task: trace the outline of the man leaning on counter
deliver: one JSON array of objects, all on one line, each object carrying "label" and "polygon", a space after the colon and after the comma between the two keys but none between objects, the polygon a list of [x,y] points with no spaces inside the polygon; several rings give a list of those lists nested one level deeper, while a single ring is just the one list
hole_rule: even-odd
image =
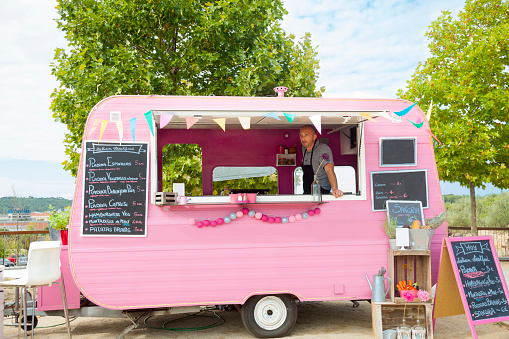
[{"label": "man leaning on counter", "polygon": [[337,179],[334,170],[334,168],[332,152],[329,146],[320,142],[317,138],[316,130],[313,126],[310,125],[300,128],[300,140],[302,145],[303,159],[301,167],[303,171],[303,188],[304,194],[311,194],[311,186],[314,180],[315,172],[323,194],[327,194],[331,193],[336,198],[343,196],[343,192],[338,189]]}]

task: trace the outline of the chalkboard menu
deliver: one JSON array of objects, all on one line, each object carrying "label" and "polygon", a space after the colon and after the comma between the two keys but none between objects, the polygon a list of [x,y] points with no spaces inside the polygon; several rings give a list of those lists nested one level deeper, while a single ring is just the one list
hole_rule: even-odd
[{"label": "chalkboard menu", "polygon": [[387,171],[371,172],[371,184],[372,206],[372,211],[379,211],[386,210],[386,200],[406,200],[421,201],[423,208],[428,208],[428,194],[427,169],[421,169],[419,170],[393,171]]},{"label": "chalkboard menu", "polygon": [[417,166],[417,157],[416,138],[381,138],[379,147],[380,151],[380,167],[393,166]]},{"label": "chalkboard menu", "polygon": [[502,279],[501,280],[502,272],[499,270],[498,259],[489,239],[482,240],[480,239],[470,240],[463,238],[458,241],[451,239],[450,244],[454,258],[453,263],[453,268],[459,275],[462,283],[457,285],[462,289],[464,298],[473,322],[496,318],[509,317],[509,309],[507,291]]},{"label": "chalkboard menu", "polygon": [[83,220],[82,235],[107,236],[146,236],[147,173],[148,149],[148,143],[127,144],[104,142],[87,142],[85,143],[86,147],[83,188],[84,193],[83,208]]},{"label": "chalkboard menu", "polygon": [[422,205],[421,201],[407,201],[389,200],[386,201],[388,217],[396,219],[398,227],[402,227],[406,225],[411,226],[414,220],[419,220],[423,226],[424,222],[423,214]]}]

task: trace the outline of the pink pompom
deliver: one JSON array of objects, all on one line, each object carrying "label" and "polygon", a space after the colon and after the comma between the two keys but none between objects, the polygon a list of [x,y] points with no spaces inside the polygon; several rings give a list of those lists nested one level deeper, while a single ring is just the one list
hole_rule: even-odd
[{"label": "pink pompom", "polygon": [[302,219],[302,214],[299,213],[295,215],[296,220],[299,221]]},{"label": "pink pompom", "polygon": [[223,218],[219,218],[218,220],[217,218],[217,223],[218,225],[222,225],[224,223],[224,219]]},{"label": "pink pompom", "polygon": [[309,216],[314,216],[315,213],[314,210],[309,210],[308,213]]},{"label": "pink pompom", "polygon": [[198,228],[202,228],[204,225],[204,223],[200,221],[196,223],[196,225]]},{"label": "pink pompom", "polygon": [[276,217],[275,220],[276,223],[281,223],[282,222],[282,218],[280,217]]},{"label": "pink pompom", "polygon": [[204,220],[203,222],[203,226],[209,226],[210,225],[210,221],[208,220]]},{"label": "pink pompom", "polygon": [[259,220],[262,219],[262,215],[263,216],[261,212],[256,212],[255,214],[255,218]]},{"label": "pink pompom", "polygon": [[268,221],[269,217],[266,215],[262,215],[261,220],[264,222]]},{"label": "pink pompom", "polygon": [[288,219],[290,223],[296,222],[296,217],[294,215],[290,215]]},{"label": "pink pompom", "polygon": [[244,214],[242,211],[237,211],[236,214],[237,218],[242,218]]},{"label": "pink pompom", "polygon": [[210,226],[214,227],[218,224],[217,223],[216,221],[211,221]]},{"label": "pink pompom", "polygon": [[196,222],[194,218],[189,218],[188,221],[189,226],[190,225],[194,225]]},{"label": "pink pompom", "polygon": [[249,213],[249,209],[247,208],[243,208],[242,211],[243,214],[246,215]]},{"label": "pink pompom", "polygon": [[274,223],[275,221],[276,220],[272,217],[269,217],[268,220],[269,223]]},{"label": "pink pompom", "polygon": [[321,213],[321,209],[317,207],[317,208],[314,209],[314,213],[318,215],[319,214]]}]

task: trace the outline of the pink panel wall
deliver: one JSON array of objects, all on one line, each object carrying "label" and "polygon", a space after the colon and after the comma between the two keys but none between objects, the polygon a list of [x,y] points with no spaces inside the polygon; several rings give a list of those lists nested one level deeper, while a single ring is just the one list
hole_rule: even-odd
[{"label": "pink panel wall", "polygon": [[[199,228],[187,225],[188,218],[215,220],[238,210],[237,205],[187,206],[163,208],[148,204],[147,237],[141,238],[117,237],[84,237],[80,235],[82,213],[83,169],[80,165],[70,225],[69,255],[72,274],[77,285],[85,296],[98,305],[113,309],[242,303],[252,294],[292,293],[302,300],[370,299],[371,293],[363,273],[375,274],[381,266],[387,267],[388,240],[381,226],[386,212],[371,212],[370,172],[397,168],[378,168],[378,138],[384,136],[417,136],[418,150],[418,168],[428,168],[428,175],[430,208],[425,210],[426,217],[441,213],[443,205],[431,146],[425,128],[417,129],[408,123],[395,124],[381,118],[365,124],[365,133],[367,199],[356,201],[339,199],[320,206],[323,213],[295,223],[269,224],[246,216],[227,225]],[[404,100],[365,100],[277,98],[165,97],[110,97],[96,105],[89,118],[85,133],[86,139],[99,140],[99,128],[90,133],[94,119],[109,119],[109,111],[121,111],[124,129],[124,141],[132,142],[128,119],[137,118],[136,141],[149,141],[150,131],[143,115],[148,110],[192,108],[240,109],[246,107],[284,111],[300,109],[373,110],[399,111],[410,105]],[[284,130],[260,131],[201,131],[193,136],[194,131],[172,130],[172,135],[161,134],[160,142],[195,142],[199,137],[206,160],[218,165],[251,163],[274,165],[276,146],[281,143],[290,146],[297,140],[296,130],[290,130],[291,143],[282,139]],[[312,204],[288,204],[280,205],[258,204],[251,208],[272,216],[287,216],[316,207]],[[435,234],[432,245],[433,279],[436,278],[441,242],[446,230],[444,225]],[[120,138],[115,124],[109,123],[101,139],[116,141]],[[281,192],[292,188],[286,172],[281,174]],[[415,120],[423,112],[415,107],[407,117]],[[329,135],[334,153],[338,154],[339,142]],[[235,148],[240,156],[231,156],[230,148]],[[204,138],[207,132],[214,141]]]}]

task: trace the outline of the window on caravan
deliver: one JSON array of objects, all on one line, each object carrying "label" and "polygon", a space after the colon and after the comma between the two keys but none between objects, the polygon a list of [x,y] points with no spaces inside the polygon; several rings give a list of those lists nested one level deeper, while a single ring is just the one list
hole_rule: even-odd
[{"label": "window on caravan", "polygon": [[278,194],[278,180],[276,168],[268,166],[266,167],[216,167],[213,171],[213,195],[220,195],[226,186],[229,191],[234,190],[254,190],[261,189],[268,190],[268,194]]},{"label": "window on caravan", "polygon": [[186,191],[186,195],[197,196],[202,195],[202,151],[200,146],[196,144],[167,144],[162,149],[162,184],[163,192],[173,192],[173,183],[185,183]]}]

